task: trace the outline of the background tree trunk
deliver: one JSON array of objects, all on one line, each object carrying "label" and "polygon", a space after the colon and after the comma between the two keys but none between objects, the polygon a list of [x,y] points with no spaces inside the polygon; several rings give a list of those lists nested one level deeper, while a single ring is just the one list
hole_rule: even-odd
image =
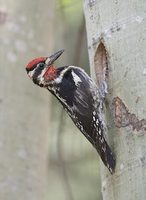
[{"label": "background tree trunk", "polygon": [[[142,200],[146,199],[146,118],[146,45],[145,41],[146,29],[146,5],[145,1],[133,0],[135,1],[119,0],[114,1],[110,0],[105,0],[101,1],[97,0],[85,0],[84,7],[88,40],[88,45],[90,62],[92,77],[96,79],[99,84],[104,78],[108,83],[108,94],[106,100],[106,111],[108,134],[109,140],[112,147],[117,158],[117,162],[115,174],[111,175],[105,167],[101,163],[102,194],[104,200],[121,200],[125,199],[130,200]],[[107,70],[106,75],[104,69],[106,68]]]},{"label": "background tree trunk", "polygon": [[25,0],[21,0],[17,1],[13,0],[5,0],[0,2],[0,53],[1,57],[0,62],[0,199],[5,200],[27,200],[42,200],[47,199],[47,189],[48,153],[49,101],[48,102],[49,96],[47,97],[48,92],[33,85],[26,75],[25,66],[27,62],[36,56],[45,55],[51,51],[53,44],[52,40],[54,9],[54,1],[44,0],[41,1],[37,0],[33,1]]}]

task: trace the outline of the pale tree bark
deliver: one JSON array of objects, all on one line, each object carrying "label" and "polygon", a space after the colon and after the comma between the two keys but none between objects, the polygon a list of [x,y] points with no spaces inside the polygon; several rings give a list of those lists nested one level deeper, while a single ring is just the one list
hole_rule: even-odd
[{"label": "pale tree bark", "polygon": [[143,0],[139,1],[117,0],[116,1],[110,0],[85,0],[84,5],[88,42],[89,54],[92,77],[96,79],[98,84],[104,79],[108,84],[108,93],[105,104],[106,109],[107,127],[109,142],[116,156],[117,161],[115,174],[111,175],[105,167],[101,164],[102,193],[104,200],[121,200],[125,199],[130,200],[142,200],[146,199],[146,75],[146,44],[145,40],[146,30],[146,2]]},{"label": "pale tree bark", "polygon": [[49,115],[49,96],[47,96],[48,92],[39,88],[32,84],[26,74],[25,67],[28,61],[37,56],[46,55],[52,51],[53,42],[53,29],[54,7],[54,1],[48,0],[37,0],[33,1],[25,0],[21,0],[17,1],[13,0],[1,0],[0,5],[0,56],[1,54],[0,63],[0,199],[5,200],[43,200],[47,199],[47,182],[48,160],[48,147]]}]

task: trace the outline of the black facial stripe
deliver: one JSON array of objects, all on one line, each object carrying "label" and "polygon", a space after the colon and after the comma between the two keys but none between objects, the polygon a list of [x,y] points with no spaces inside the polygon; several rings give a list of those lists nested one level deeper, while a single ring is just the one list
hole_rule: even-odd
[{"label": "black facial stripe", "polygon": [[37,78],[41,73],[43,69],[44,68],[38,68],[40,67],[36,68],[36,70],[35,70],[33,75],[33,79],[37,79]]},{"label": "black facial stripe", "polygon": [[30,68],[26,68],[27,73],[30,73],[28,72],[33,71],[36,66],[35,64],[34,66],[33,66]]},{"label": "black facial stripe", "polygon": [[33,83],[39,85],[39,81],[37,79],[33,79]]},{"label": "black facial stripe", "polygon": [[44,68],[44,63],[39,63],[36,68],[33,75],[33,79],[37,79],[37,78],[41,73]]}]

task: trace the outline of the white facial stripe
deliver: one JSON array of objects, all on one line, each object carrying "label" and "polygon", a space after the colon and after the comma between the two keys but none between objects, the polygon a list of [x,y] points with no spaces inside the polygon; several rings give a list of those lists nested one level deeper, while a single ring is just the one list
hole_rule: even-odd
[{"label": "white facial stripe", "polygon": [[35,71],[35,70],[28,72],[28,76],[32,79],[33,75]]},{"label": "white facial stripe", "polygon": [[48,68],[44,68],[41,72],[41,74],[37,77],[39,78],[43,77],[45,73]]},{"label": "white facial stripe", "polygon": [[48,65],[50,61],[50,58],[48,57],[45,62],[46,65]]},{"label": "white facial stripe", "polygon": [[[43,85],[44,81],[44,75],[46,71],[48,68],[44,68],[41,72],[39,76],[37,78],[40,84],[41,82]],[[29,72],[28,71],[28,76],[32,79],[33,76],[37,68],[35,68],[35,69]]]}]

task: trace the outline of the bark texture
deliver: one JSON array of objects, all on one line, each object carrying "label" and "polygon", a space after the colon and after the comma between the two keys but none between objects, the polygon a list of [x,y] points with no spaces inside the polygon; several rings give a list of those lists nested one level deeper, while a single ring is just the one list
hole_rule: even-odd
[{"label": "bark texture", "polygon": [[47,53],[51,51],[53,43],[52,42],[54,7],[53,1],[45,0],[40,1],[38,0],[34,1],[22,0],[17,1],[13,0],[1,0],[0,5],[0,53],[1,57],[0,62],[0,199],[5,200],[27,200],[43,200],[47,199],[47,182],[48,160],[48,153],[49,101],[48,92],[39,88],[32,84],[26,74],[25,67],[28,61],[37,56],[47,55]]},{"label": "bark texture", "polygon": [[142,200],[146,199],[146,44],[145,40],[146,30],[146,4],[144,0],[139,1],[115,0],[117,1],[109,0],[84,0],[84,8],[86,23],[91,74],[93,78],[97,80],[97,84],[104,79],[108,84],[108,94],[105,103],[105,108],[109,141],[116,156],[117,162],[115,174],[111,176],[101,163],[102,194],[104,200],[121,200],[125,199],[130,200]]}]

